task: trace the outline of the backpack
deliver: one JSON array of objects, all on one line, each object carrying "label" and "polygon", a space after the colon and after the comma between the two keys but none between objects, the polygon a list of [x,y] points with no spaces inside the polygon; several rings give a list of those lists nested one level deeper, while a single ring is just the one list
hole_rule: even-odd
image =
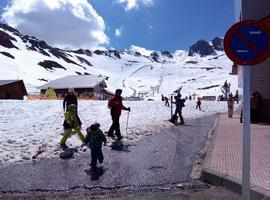
[{"label": "backpack", "polygon": [[185,103],[184,105],[185,100],[184,99],[180,99],[180,105],[181,107],[185,107]]}]

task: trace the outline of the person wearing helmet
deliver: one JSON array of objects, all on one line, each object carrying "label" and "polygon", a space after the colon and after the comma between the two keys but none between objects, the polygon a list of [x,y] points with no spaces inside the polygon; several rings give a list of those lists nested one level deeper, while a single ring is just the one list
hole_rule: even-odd
[{"label": "person wearing helmet", "polygon": [[77,114],[77,105],[73,104],[72,104],[68,106],[68,108],[67,112],[64,113],[66,125],[66,128],[65,133],[60,142],[61,147],[63,148],[67,148],[66,141],[68,137],[72,134],[72,130],[75,130],[79,137],[83,144],[84,142],[84,136],[81,132],[79,126],[80,126],[78,121]]},{"label": "person wearing helmet", "polygon": [[113,98],[109,100],[108,105],[112,119],[112,124],[107,134],[109,137],[113,137],[114,136],[113,133],[115,130],[118,141],[119,140],[123,139],[122,138],[120,130],[120,125],[119,120],[121,113],[122,110],[126,110],[130,111],[130,107],[126,108],[128,107],[123,106],[122,99],[121,95],[122,91],[121,89],[117,89]]},{"label": "person wearing helmet", "polygon": [[63,103],[63,108],[66,112],[68,110],[68,106],[72,104],[77,105],[78,105],[78,103],[76,95],[74,94],[74,90],[73,88],[69,88],[68,91],[68,93],[65,97]]},{"label": "person wearing helmet", "polygon": [[100,164],[103,162],[104,158],[102,150],[102,143],[106,144],[107,141],[105,136],[100,128],[100,124],[98,123],[94,123],[96,124],[93,124],[89,127],[86,130],[87,133],[85,139],[85,145],[87,145],[91,150],[91,166],[93,169],[94,170],[96,169],[97,161],[98,160]]},{"label": "person wearing helmet", "polygon": [[[74,93],[75,89],[74,91],[74,88],[69,88],[68,91],[68,93],[65,97],[63,101],[63,109],[64,111],[68,111],[68,109],[69,105],[73,104],[77,106],[78,109],[78,103],[76,95]],[[77,118],[79,125],[79,127],[81,127],[81,123],[82,124],[80,119],[78,115],[78,112],[77,114]],[[64,126],[64,130],[68,129],[66,127],[68,126],[66,122],[67,121],[64,121],[63,126]]]}]

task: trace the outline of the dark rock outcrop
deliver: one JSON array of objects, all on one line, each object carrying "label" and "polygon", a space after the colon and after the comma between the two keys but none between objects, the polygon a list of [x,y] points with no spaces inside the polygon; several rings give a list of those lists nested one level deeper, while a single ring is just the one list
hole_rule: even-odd
[{"label": "dark rock outcrop", "polygon": [[89,66],[93,66],[89,61],[79,56],[76,57],[81,61],[79,62],[84,63],[88,65]]},{"label": "dark rock outcrop", "polygon": [[15,59],[15,57],[9,53],[7,52],[0,52],[2,54],[5,56],[9,57],[10,58]]},{"label": "dark rock outcrop", "polygon": [[134,51],[134,55],[138,57],[141,56],[141,53],[136,51],[135,53]]},{"label": "dark rock outcrop", "polygon": [[152,52],[150,56],[155,62],[159,62],[159,56],[157,52]]},{"label": "dark rock outcrop", "polygon": [[20,35],[20,32],[17,30],[11,27],[6,24],[4,24],[0,23],[0,28],[1,28],[10,32],[14,33],[16,35]]},{"label": "dark rock outcrop", "polygon": [[71,52],[78,54],[90,56],[91,57],[92,56],[92,52],[90,50],[86,49],[87,50],[79,49],[78,50],[70,51]]},{"label": "dark rock outcrop", "polygon": [[115,50],[109,50],[109,53],[110,55],[113,54],[113,56],[119,59],[121,59],[121,57],[119,51]]},{"label": "dark rock outcrop", "polygon": [[16,39],[8,34],[9,33],[6,33],[0,30],[0,45],[7,48],[14,48],[18,49],[19,48],[15,46],[12,42],[12,41],[16,41]]},{"label": "dark rock outcrop", "polygon": [[168,51],[161,51],[161,55],[165,56],[171,59],[172,58],[173,58],[172,54]]},{"label": "dark rock outcrop", "polygon": [[38,63],[38,65],[39,65],[45,68],[45,69],[49,71],[49,70],[53,71],[51,70],[55,70],[55,68],[58,68],[66,70],[67,69],[58,63],[54,61],[49,60],[45,60],[43,61]]},{"label": "dark rock outcrop", "polygon": [[214,49],[207,41],[203,40],[199,40],[196,44],[192,45],[189,50],[188,56],[192,56],[196,54],[198,54],[202,57],[210,55],[217,55],[217,54]]},{"label": "dark rock outcrop", "polygon": [[52,48],[50,49],[49,50],[50,54],[51,53],[58,58],[62,58],[65,62],[77,65],[82,67],[84,67],[78,64],[74,61],[68,58],[68,56],[71,56],[65,53],[65,52],[60,49],[56,48]]},{"label": "dark rock outcrop", "polygon": [[215,37],[212,41],[213,48],[218,51],[224,51],[224,39],[217,37]]}]

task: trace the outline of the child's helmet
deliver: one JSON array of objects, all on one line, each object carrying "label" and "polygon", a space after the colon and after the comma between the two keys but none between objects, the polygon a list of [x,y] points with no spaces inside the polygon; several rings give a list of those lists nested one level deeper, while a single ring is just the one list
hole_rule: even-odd
[{"label": "child's helmet", "polygon": [[94,132],[98,129],[97,128],[96,124],[92,124],[90,127],[90,130]]}]

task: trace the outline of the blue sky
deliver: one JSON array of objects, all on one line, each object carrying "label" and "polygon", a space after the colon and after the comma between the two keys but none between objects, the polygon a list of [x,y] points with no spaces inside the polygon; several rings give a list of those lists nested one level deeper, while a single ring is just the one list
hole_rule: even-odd
[{"label": "blue sky", "polygon": [[[91,25],[91,30],[97,29],[99,34],[104,34],[103,37],[97,36],[95,41],[89,38],[89,46],[102,46],[107,48],[124,49],[129,49],[133,45],[153,50],[165,50],[174,51],[178,49],[187,49],[193,44],[200,39],[210,40],[217,36],[224,37],[226,31],[234,22],[234,0],[142,0],[88,0],[88,4],[90,4],[103,22],[98,21],[96,26]],[[21,16],[18,12],[13,9],[13,13],[17,13],[15,18],[5,17],[5,21],[14,23],[21,32],[28,34],[30,33],[26,31],[32,31],[32,35],[35,35],[35,31],[42,28],[41,24],[34,29],[29,29],[29,23],[25,25],[15,23]],[[57,34],[53,34],[48,40],[47,36],[36,34],[43,39],[59,46],[65,46],[68,40],[57,43]],[[7,6],[8,0],[0,0],[0,6],[1,14],[3,7]],[[35,6],[44,12],[44,6]],[[128,3],[134,3],[133,7],[128,7]],[[48,24],[43,17],[41,23]],[[83,40],[76,42],[79,44],[84,44]],[[78,48],[73,43],[68,46]],[[28,16],[23,19],[30,20],[31,17]],[[15,0],[19,6],[18,2],[24,0]],[[82,38],[84,33],[82,29]],[[42,1],[49,1],[47,0],[39,0]],[[49,29],[44,29],[45,32]],[[77,27],[76,30],[81,28]]]}]

